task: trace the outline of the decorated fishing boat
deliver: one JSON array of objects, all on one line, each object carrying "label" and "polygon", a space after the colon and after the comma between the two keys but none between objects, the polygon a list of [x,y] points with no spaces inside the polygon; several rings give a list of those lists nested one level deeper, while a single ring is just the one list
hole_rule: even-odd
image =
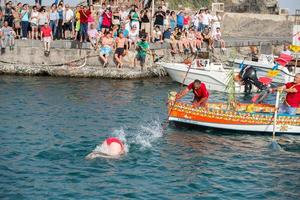
[{"label": "decorated fishing boat", "polygon": [[168,99],[169,121],[178,122],[202,126],[206,127],[240,131],[259,132],[273,132],[274,130],[279,133],[287,133],[300,134],[300,109],[297,110],[297,114],[293,116],[289,115],[278,115],[276,124],[274,128],[274,118],[275,106],[268,104],[249,104],[237,103],[234,110],[228,110],[228,103],[208,103],[206,107],[193,107],[190,103],[180,102],[176,102],[176,92],[171,92]]}]

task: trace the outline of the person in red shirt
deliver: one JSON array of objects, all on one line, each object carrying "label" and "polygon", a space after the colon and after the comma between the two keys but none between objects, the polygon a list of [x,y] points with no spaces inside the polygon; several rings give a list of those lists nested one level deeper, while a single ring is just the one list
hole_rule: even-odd
[{"label": "person in red shirt", "polygon": [[47,22],[46,22],[44,26],[41,29],[41,34],[42,38],[41,36],[43,43],[44,41],[44,48],[45,54],[49,54],[50,52],[50,48],[51,42],[53,38],[52,31],[50,27]]},{"label": "person in red shirt", "polygon": [[176,99],[179,99],[183,97],[191,90],[193,90],[194,96],[194,98],[192,102],[193,103],[192,105],[196,107],[205,107],[209,96],[209,93],[206,88],[205,84],[200,81],[201,80],[196,79],[196,80],[188,85],[187,88],[178,94],[177,93]]},{"label": "person in red shirt", "polygon": [[80,42],[86,42],[88,37],[87,30],[88,32],[88,19],[91,14],[91,12],[88,7],[89,6],[84,6],[84,8],[79,11],[80,17]]},{"label": "person in red shirt", "polygon": [[287,94],[284,103],[280,105],[279,109],[279,113],[282,114],[296,115],[297,109],[298,108],[300,107],[300,73],[298,73],[295,75],[294,82],[290,82],[279,88],[278,89],[278,90],[282,90],[286,92],[287,92]]},{"label": "person in red shirt", "polygon": [[107,31],[111,28],[112,22],[112,14],[110,6],[109,8],[108,6],[104,12],[103,12],[102,16],[103,20],[102,21],[102,27],[101,27],[103,31],[107,30]]}]

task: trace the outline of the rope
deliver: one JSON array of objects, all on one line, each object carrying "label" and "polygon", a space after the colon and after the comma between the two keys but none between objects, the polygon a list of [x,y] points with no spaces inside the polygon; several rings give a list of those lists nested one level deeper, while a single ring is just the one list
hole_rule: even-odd
[{"label": "rope", "polygon": [[[82,60],[86,60],[88,58],[96,57],[99,55],[97,54],[95,55],[87,55],[83,57],[76,59],[66,62],[58,64],[31,64],[29,65],[44,66],[58,66],[56,67],[61,66],[68,65],[72,63],[81,61]],[[8,64],[19,65],[26,65],[28,64],[20,63],[11,62],[0,60],[0,63]]]}]

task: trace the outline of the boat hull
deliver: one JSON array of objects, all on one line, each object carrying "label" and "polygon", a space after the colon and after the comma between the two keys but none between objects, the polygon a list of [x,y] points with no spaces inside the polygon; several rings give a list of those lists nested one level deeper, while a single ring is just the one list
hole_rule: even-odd
[{"label": "boat hull", "polygon": [[[273,125],[245,125],[239,124],[241,125],[225,124],[213,123],[202,121],[196,121],[188,119],[181,118],[175,117],[170,117],[169,120],[171,121],[178,122],[195,125],[207,127],[211,128],[222,129],[238,131],[242,131],[260,133],[258,132],[272,133],[273,131]],[[282,126],[276,126],[276,133],[288,133],[299,134],[300,136],[300,127],[298,126],[288,126],[288,131],[283,131],[284,127]]]},{"label": "boat hull", "polygon": [[[206,108],[202,107],[196,108],[191,105],[187,103],[179,102],[174,103],[173,101],[169,101],[169,120],[172,121],[214,128],[239,131],[262,132],[270,133],[273,132],[274,116],[274,106],[266,104],[260,104],[255,107],[250,107],[254,104],[244,104],[236,105],[236,109],[233,111],[228,110],[226,104],[222,103],[209,103]],[[300,134],[300,110],[297,111],[298,114],[294,116],[284,115],[278,115],[277,119],[277,123],[275,128],[275,132],[286,133]]]},{"label": "boat hull", "polygon": [[[225,71],[211,71],[193,68],[190,69],[188,74],[186,75],[186,73],[188,69],[187,65],[182,64],[178,64],[164,63],[163,66],[169,75],[174,81],[187,85],[194,81],[196,79],[198,79],[205,83],[207,89],[210,90],[218,91],[222,92],[226,92],[227,80],[227,72]],[[235,89],[236,93],[240,93],[244,92],[244,86],[242,85],[236,84],[236,85]],[[183,82],[183,81],[185,77],[186,76],[184,83]]]}]

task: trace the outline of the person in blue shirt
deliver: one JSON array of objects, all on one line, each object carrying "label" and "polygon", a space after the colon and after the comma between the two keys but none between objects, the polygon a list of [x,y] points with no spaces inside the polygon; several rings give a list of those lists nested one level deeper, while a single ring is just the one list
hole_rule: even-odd
[{"label": "person in blue shirt", "polygon": [[24,4],[23,7],[22,11],[21,12],[21,19],[22,35],[22,39],[25,40],[27,39],[29,26],[29,18],[30,20],[29,12],[29,8],[28,4]]},{"label": "person in blue shirt", "polygon": [[126,38],[128,38],[129,32],[126,28],[125,24],[123,23],[122,22],[121,27],[118,32],[119,32],[123,33],[123,36]]},{"label": "person in blue shirt", "polygon": [[183,29],[184,21],[184,16],[183,11],[179,11],[179,13],[177,15],[177,26],[181,31]]},{"label": "person in blue shirt", "polygon": [[171,28],[168,28],[168,29],[164,31],[163,35],[163,39],[164,41],[169,43],[171,38],[172,33],[171,32]]},{"label": "person in blue shirt", "polygon": [[56,34],[56,38],[58,39],[62,39],[63,35],[63,20],[64,16],[62,15],[64,15],[63,6],[61,2],[58,6],[57,12],[59,17],[58,18],[58,22]]}]

